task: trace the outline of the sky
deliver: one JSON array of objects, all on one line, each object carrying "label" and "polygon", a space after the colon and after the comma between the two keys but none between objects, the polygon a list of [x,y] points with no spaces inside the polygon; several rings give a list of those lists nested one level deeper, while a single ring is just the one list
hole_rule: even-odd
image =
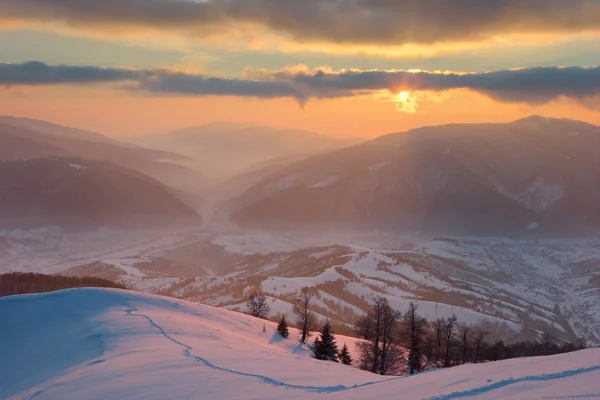
[{"label": "sky", "polygon": [[534,114],[583,120],[600,125],[600,0],[156,0],[0,0],[0,113],[40,119],[97,131],[116,137],[126,137],[218,121],[253,123],[310,130],[330,135],[371,137],[421,126],[460,122],[505,122]]}]

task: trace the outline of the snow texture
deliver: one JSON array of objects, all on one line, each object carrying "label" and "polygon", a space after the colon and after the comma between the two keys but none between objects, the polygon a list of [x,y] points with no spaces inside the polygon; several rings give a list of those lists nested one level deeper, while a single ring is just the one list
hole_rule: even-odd
[{"label": "snow texture", "polygon": [[[396,398],[400,392],[406,399],[528,399],[595,398],[600,396],[600,349],[591,349],[559,356],[515,359],[495,363],[475,364],[430,372],[411,377],[382,377],[339,364],[311,359],[307,348],[298,344],[298,334],[292,329],[290,339],[284,340],[275,331],[275,324],[225,310],[168,298],[118,290],[98,289],[76,289],[45,294],[14,296],[0,299],[0,313],[5,323],[1,334],[0,346],[3,362],[0,372],[0,398],[5,399],[254,399],[319,399],[325,394],[332,399]],[[346,343],[354,350],[356,339],[338,336],[338,345]]]}]

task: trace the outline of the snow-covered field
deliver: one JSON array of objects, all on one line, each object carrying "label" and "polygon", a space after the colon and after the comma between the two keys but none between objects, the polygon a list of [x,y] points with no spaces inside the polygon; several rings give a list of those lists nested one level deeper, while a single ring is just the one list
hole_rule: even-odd
[{"label": "snow-covered field", "polygon": [[527,328],[523,335],[531,340],[538,332],[549,331],[558,338],[573,341],[578,337],[586,338],[590,344],[600,344],[600,238],[514,240],[503,238],[439,238],[408,234],[371,233],[363,234],[324,232],[320,234],[245,232],[238,230],[215,232],[200,228],[181,232],[100,230],[93,233],[66,234],[56,227],[32,231],[0,231],[0,272],[29,271],[83,276],[90,275],[117,281],[139,291],[169,295],[216,306],[231,308],[243,307],[250,290],[260,287],[271,297],[273,313],[290,311],[292,300],[303,286],[315,287],[317,312],[337,322],[351,324],[373,295],[382,295],[401,312],[412,299],[419,299],[421,313],[431,320],[456,314],[462,322],[502,325],[502,332],[512,335]]},{"label": "snow-covered field", "polygon": [[[298,336],[294,331],[288,340],[282,340],[275,332],[275,325],[238,313],[168,298],[125,291],[101,289],[76,289],[46,294],[15,296],[0,299],[3,327],[0,331],[0,398],[7,399],[316,399],[324,397],[336,399],[390,398],[421,399],[449,399],[470,398],[493,399],[567,399],[600,397],[600,349],[591,349],[559,356],[518,359],[428,372],[414,377],[382,377],[347,366],[312,359],[305,347],[298,345]],[[337,336],[338,344],[347,343],[353,350],[356,339]]]}]

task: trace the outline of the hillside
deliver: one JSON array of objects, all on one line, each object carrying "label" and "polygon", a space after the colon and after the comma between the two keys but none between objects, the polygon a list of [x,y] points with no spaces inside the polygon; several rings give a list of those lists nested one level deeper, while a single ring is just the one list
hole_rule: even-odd
[{"label": "hillside", "polygon": [[4,115],[0,116],[0,124],[21,128],[32,132],[36,132],[50,136],[59,137],[67,139],[82,140],[103,143],[109,143],[116,144],[118,142],[98,133],[56,124],[47,121]]},{"label": "hillside", "polygon": [[5,273],[0,275],[0,297],[24,294],[38,293],[42,293],[66,289],[85,287],[98,287],[109,288],[126,289],[123,285],[119,285],[107,280],[91,277],[69,277],[58,275],[51,275],[31,273]]},{"label": "hillside", "polygon": [[194,211],[184,204],[167,188],[158,182],[137,172],[108,163],[87,161],[69,158],[47,158],[22,161],[0,162],[0,221],[3,229],[34,228],[57,225],[66,230],[97,228],[101,226],[168,226],[197,224],[201,219]]},{"label": "hillside", "polygon": [[[275,300],[272,312],[290,312],[295,296],[303,286],[312,287],[315,295],[315,311],[337,323],[352,324],[365,309],[372,296],[383,296],[397,309],[405,309],[410,301],[419,300],[421,312],[430,320],[457,315],[460,321],[487,325],[497,339],[535,339],[540,332],[551,332],[555,337],[570,341],[583,337],[591,344],[600,344],[600,296],[598,276],[600,272],[600,239],[581,239],[513,240],[502,238],[431,237],[412,235],[335,235],[326,233],[310,236],[297,234],[279,235],[261,233],[213,234],[201,232],[159,237],[125,249],[120,246],[109,247],[105,239],[96,238],[94,251],[89,243],[74,237],[57,236],[53,241],[33,234],[28,240],[38,237],[47,244],[47,249],[33,256],[35,245],[22,244],[23,239],[7,237],[14,245],[11,256],[3,261],[6,267],[15,270],[30,270],[60,272],[66,275],[95,276],[116,281],[145,292],[174,296],[215,306],[243,309],[248,288],[260,288]],[[61,240],[71,245],[60,252],[51,251],[52,245]],[[76,247],[85,247],[87,252],[78,252]]]},{"label": "hillside", "polygon": [[398,231],[422,231],[468,235],[549,235],[564,236],[596,233],[600,222],[600,184],[597,179],[600,172],[600,127],[576,121],[552,119],[535,116],[505,124],[459,124],[420,128],[407,132],[388,135],[360,145],[318,156],[296,163],[269,176],[248,190],[231,203],[232,219],[243,226],[274,227],[295,227],[354,229],[382,229]]},{"label": "hillside", "polygon": [[0,116],[0,161],[8,161],[50,157],[70,157],[96,161],[107,161],[148,175],[175,189],[191,192],[197,191],[205,185],[204,179],[199,173],[189,170],[180,164],[186,158],[177,154],[159,150],[153,150],[119,142],[98,133],[57,125],[44,121],[5,116]]},{"label": "hillside", "polygon": [[[2,331],[0,345],[4,368],[0,369],[0,397],[8,399],[109,399],[116,398],[139,399],[318,399],[324,396],[335,399],[391,398],[400,394],[409,399],[454,399],[459,398],[504,399],[582,398],[598,396],[597,380],[600,376],[600,350],[592,349],[558,356],[518,359],[486,364],[475,364],[403,378],[383,377],[338,364],[311,359],[305,348],[298,346],[296,333],[283,342],[275,333],[274,324],[236,313],[178,300],[110,289],[76,289],[37,295],[12,296],[0,299],[0,310],[5,326]],[[338,342],[353,345],[353,339],[338,336]]]}]

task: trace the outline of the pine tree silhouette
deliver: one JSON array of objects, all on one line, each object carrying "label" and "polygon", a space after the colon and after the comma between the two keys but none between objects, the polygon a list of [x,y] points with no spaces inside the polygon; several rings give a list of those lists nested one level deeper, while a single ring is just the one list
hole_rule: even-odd
[{"label": "pine tree silhouette", "polygon": [[320,338],[316,338],[313,347],[313,351],[316,359],[332,361],[338,362],[338,351],[337,346],[330,323],[327,321],[321,330],[320,334]]},{"label": "pine tree silhouette", "polygon": [[346,344],[345,343],[340,352],[339,351],[338,357],[341,362],[346,365],[352,365],[352,361],[353,361],[350,355],[348,348]]},{"label": "pine tree silhouette", "polygon": [[283,314],[280,319],[277,328],[277,332],[284,338],[288,338],[289,334],[287,320],[286,322],[285,314]]}]

